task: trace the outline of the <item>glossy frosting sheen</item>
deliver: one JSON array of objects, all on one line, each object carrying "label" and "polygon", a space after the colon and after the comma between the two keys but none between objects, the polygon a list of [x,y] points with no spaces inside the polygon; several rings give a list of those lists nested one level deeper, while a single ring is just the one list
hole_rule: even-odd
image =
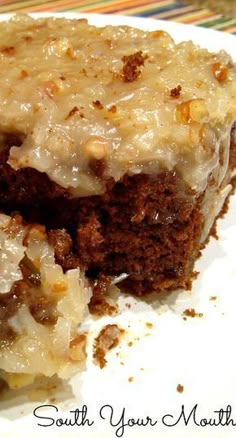
[{"label": "glossy frosting sheen", "polygon": [[[2,132],[19,132],[24,140],[20,147],[11,147],[9,161],[13,168],[32,167],[47,174],[51,179],[78,196],[101,194],[105,189],[105,178],[112,177],[117,181],[126,173],[132,174],[143,172],[154,175],[163,169],[176,170],[197,193],[205,188],[209,175],[213,172],[219,185],[223,179],[228,165],[228,155],[231,127],[236,118],[236,70],[229,56],[224,52],[214,55],[187,42],[176,45],[168,34],[161,31],[146,32],[129,27],[112,27],[98,28],[88,25],[85,20],[70,20],[55,18],[34,20],[27,16],[15,16],[9,23],[0,23],[0,128]],[[103,160],[105,167],[103,178],[94,175],[90,165],[91,160]],[[142,59],[140,65],[135,64],[137,56]]]}]

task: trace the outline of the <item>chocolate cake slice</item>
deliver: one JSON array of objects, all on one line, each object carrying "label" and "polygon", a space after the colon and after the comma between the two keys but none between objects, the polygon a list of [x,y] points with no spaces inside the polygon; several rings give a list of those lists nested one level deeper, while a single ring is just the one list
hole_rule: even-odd
[{"label": "chocolate cake slice", "polygon": [[153,291],[173,290],[177,288],[190,288],[194,275],[194,262],[213,231],[216,218],[224,211],[227,200],[233,189],[233,179],[235,174],[236,69],[232,59],[223,51],[217,54],[199,48],[189,41],[176,44],[168,34],[162,31],[146,32],[126,26],[97,28],[88,24],[86,20],[68,20],[61,18],[33,19],[27,16],[16,16],[7,23],[0,23],[1,44],[0,51],[0,129],[1,135],[0,158],[0,208],[5,212],[19,211],[28,222],[37,221],[47,227],[50,243],[54,246],[56,261],[66,271],[80,266],[96,284],[107,284],[115,278],[119,286],[130,293],[141,295]]}]

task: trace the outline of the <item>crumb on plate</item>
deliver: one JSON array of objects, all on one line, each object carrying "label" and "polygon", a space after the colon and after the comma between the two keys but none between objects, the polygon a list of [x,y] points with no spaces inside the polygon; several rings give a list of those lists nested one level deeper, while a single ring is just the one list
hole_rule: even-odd
[{"label": "crumb on plate", "polygon": [[183,393],[184,389],[184,386],[180,384],[178,384],[176,390],[178,391],[176,392]]},{"label": "crumb on plate", "polygon": [[109,351],[117,346],[120,340],[121,336],[122,333],[120,328],[115,324],[108,324],[101,330],[99,334],[96,338],[94,344],[94,348],[93,357],[95,361],[100,367],[100,368],[104,368],[106,364],[106,357],[105,357],[108,351]]}]

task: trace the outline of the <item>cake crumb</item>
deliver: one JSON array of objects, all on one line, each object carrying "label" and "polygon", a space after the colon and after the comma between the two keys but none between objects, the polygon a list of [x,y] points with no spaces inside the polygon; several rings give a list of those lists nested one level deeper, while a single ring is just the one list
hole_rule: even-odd
[{"label": "cake crumb", "polygon": [[117,107],[114,105],[112,105],[112,106],[108,108],[108,111],[112,113],[116,113],[117,111]]},{"label": "cake crumb", "polygon": [[89,305],[89,309],[91,314],[98,317],[103,317],[101,316],[107,315],[112,316],[118,313],[118,309],[116,305],[113,305],[107,302],[106,299],[100,298],[99,300],[97,299],[93,299],[94,297],[91,298]]},{"label": "cake crumb", "polygon": [[133,382],[134,378],[133,377],[129,377],[128,380],[129,382]]},{"label": "cake crumb", "polygon": [[196,309],[191,308],[193,309],[187,309],[182,313],[186,316],[189,317],[194,318],[196,317],[201,318],[203,317],[203,313],[198,313],[194,310]]},{"label": "cake crumb", "polygon": [[208,299],[210,299],[210,301],[214,301],[217,300],[217,296],[212,296]]},{"label": "cake crumb", "polygon": [[122,77],[124,82],[132,82],[134,81],[140,76],[141,72],[139,67],[143,66],[144,62],[147,57],[147,55],[143,55],[142,51],[139,51],[135,53],[127,56],[123,56],[122,60],[124,64],[123,69],[123,73]]},{"label": "cake crumb", "polygon": [[180,96],[182,88],[179,84],[178,86],[170,90],[170,96],[174,98],[178,98]]},{"label": "cake crumb", "polygon": [[[93,286],[93,295],[90,301],[89,305],[89,309],[90,313],[96,316],[100,317],[106,315],[112,316],[117,313],[118,313],[118,309],[117,305],[108,303],[106,295],[108,294],[109,288],[111,284],[111,277],[101,274],[95,282]],[[98,224],[95,223],[91,225],[94,227]],[[100,238],[99,234],[97,238]]]},{"label": "cake crumb", "polygon": [[178,391],[176,392],[183,393],[184,389],[184,386],[180,384],[178,384],[176,390]]},{"label": "cake crumb", "polygon": [[150,329],[153,328],[153,324],[149,322],[146,322],[146,327]]},{"label": "cake crumb", "polygon": [[127,345],[130,347],[133,346],[133,342],[131,341],[129,341]]},{"label": "cake crumb", "polygon": [[102,103],[100,102],[102,101],[97,100],[92,102],[94,107],[98,109],[103,109],[104,108]]},{"label": "cake crumb", "polygon": [[100,368],[104,368],[107,362],[105,357],[108,351],[109,351],[117,346],[120,340],[121,334],[121,329],[115,324],[108,324],[101,330],[99,334],[96,338],[94,344],[94,348],[93,357],[95,361],[100,367]]}]

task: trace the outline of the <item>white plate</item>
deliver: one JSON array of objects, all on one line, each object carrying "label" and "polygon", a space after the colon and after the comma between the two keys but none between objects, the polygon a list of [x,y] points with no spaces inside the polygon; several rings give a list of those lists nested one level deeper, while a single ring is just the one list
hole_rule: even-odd
[{"label": "white plate", "polygon": [[[191,292],[176,292],[166,296],[138,300],[132,297],[118,297],[121,314],[113,319],[108,317],[97,321],[89,321],[87,325],[91,332],[91,339],[105,323],[115,321],[127,331],[120,346],[109,354],[107,366],[102,370],[94,366],[91,360],[91,347],[88,352],[87,370],[77,375],[71,382],[74,398],[67,386],[58,396],[56,401],[47,403],[57,405],[59,411],[56,416],[53,407],[46,415],[55,419],[61,416],[71,418],[70,409],[81,409],[84,404],[88,406],[88,417],[95,422],[91,427],[84,426],[40,427],[36,423],[48,424],[50,420],[40,420],[33,416],[33,410],[46,401],[29,402],[20,391],[17,396],[10,394],[7,400],[0,403],[0,436],[9,437],[47,436],[56,437],[110,438],[118,435],[117,428],[109,424],[109,408],[104,408],[102,414],[107,417],[104,421],[99,413],[102,406],[112,405],[114,410],[113,424],[118,422],[125,407],[125,423],[131,417],[135,419],[150,417],[158,422],[155,426],[125,427],[123,437],[128,438],[138,437],[185,438],[227,438],[236,436],[236,426],[196,426],[192,415],[186,427],[183,420],[173,427],[164,426],[162,419],[164,415],[170,414],[174,416],[172,420],[168,416],[168,421],[173,423],[177,421],[183,404],[187,418],[193,408],[197,404],[195,420],[199,422],[201,418],[216,418],[220,417],[214,411],[232,406],[232,416],[236,424],[236,371],[235,344],[236,320],[235,316],[236,300],[236,263],[235,258],[236,236],[236,197],[233,196],[227,217],[218,222],[219,241],[211,240],[197,264],[196,269],[201,272]],[[235,37],[219,32],[171,22],[110,15],[62,14],[70,18],[87,17],[92,24],[100,25],[113,24],[125,24],[149,30],[160,29],[167,30],[177,41],[191,39],[196,43],[211,50],[226,49],[236,60],[236,50]],[[182,317],[182,312],[190,307],[203,314],[203,318],[188,318],[185,322]],[[184,385],[184,391],[181,395],[176,389],[178,384]],[[213,296],[218,297],[214,302],[209,298]],[[148,327],[147,323],[153,323],[153,328]],[[128,347],[130,341],[134,344]]]}]

